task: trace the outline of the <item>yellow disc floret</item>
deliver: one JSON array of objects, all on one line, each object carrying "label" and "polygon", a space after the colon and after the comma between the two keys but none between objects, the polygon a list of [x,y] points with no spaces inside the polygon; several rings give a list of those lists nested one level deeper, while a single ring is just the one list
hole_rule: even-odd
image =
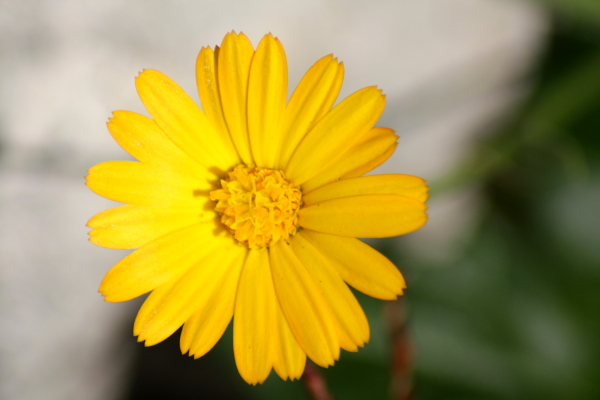
[{"label": "yellow disc floret", "polygon": [[281,239],[285,240],[296,233],[298,229],[298,219],[297,214],[301,204],[301,192],[298,186],[292,184],[285,179],[281,171],[242,165],[233,168],[226,180],[221,180],[222,189],[210,192],[210,199],[217,202],[215,210],[222,214],[221,220],[233,234],[236,240],[250,248],[268,247]]}]

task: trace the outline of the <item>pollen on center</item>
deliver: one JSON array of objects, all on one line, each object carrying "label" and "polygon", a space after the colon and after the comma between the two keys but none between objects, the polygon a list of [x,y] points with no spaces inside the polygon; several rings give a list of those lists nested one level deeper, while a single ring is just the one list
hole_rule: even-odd
[{"label": "pollen on center", "polygon": [[217,202],[215,210],[221,214],[221,222],[228,227],[236,240],[252,249],[270,246],[282,239],[286,240],[298,231],[298,218],[297,213],[301,206],[301,192],[299,187],[288,182],[281,171],[243,165],[239,165],[229,172],[227,180],[221,180],[221,188],[210,193],[210,199]]}]

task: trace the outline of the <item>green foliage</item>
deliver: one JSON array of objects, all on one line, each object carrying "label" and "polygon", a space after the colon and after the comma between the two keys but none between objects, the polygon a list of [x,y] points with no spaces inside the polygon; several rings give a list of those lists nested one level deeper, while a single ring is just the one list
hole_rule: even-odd
[{"label": "green foliage", "polygon": [[[539,83],[529,101],[517,116],[488,140],[472,158],[434,187],[438,195],[462,185],[476,184],[483,187],[486,207],[477,230],[459,258],[439,266],[424,261],[413,263],[410,272],[414,279],[409,296],[412,322],[418,345],[416,383],[418,399],[600,399],[600,318],[600,152],[600,10],[596,1],[549,2],[555,6],[556,28],[538,78]],[[585,21],[585,30],[574,23],[575,15]],[[587,7],[594,13],[586,16],[577,14]]]}]

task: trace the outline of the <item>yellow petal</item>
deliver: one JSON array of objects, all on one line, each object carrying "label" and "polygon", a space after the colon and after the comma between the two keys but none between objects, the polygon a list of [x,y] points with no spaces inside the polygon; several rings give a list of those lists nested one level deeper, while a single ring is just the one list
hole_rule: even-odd
[{"label": "yellow petal", "polygon": [[127,111],[115,111],[107,125],[109,130],[115,140],[129,153],[143,163],[173,169],[185,175],[190,175],[203,180],[216,180],[216,176],[185,153],[164,133],[152,119],[136,113]]},{"label": "yellow petal", "polygon": [[[368,172],[385,161],[392,154],[395,149],[397,137],[392,129],[386,128],[374,128],[366,135],[364,139],[351,148],[323,171],[303,184],[302,186],[304,193],[308,193],[317,188],[324,185],[344,178],[360,170],[364,173]],[[379,160],[383,154],[386,154],[392,147],[392,152],[375,166],[374,160]],[[359,176],[362,174],[352,176]]]},{"label": "yellow petal", "polygon": [[404,196],[375,194],[339,198],[316,203],[301,209],[298,214],[300,226],[312,230],[341,236],[378,238],[395,236],[405,234],[417,230],[427,222],[426,206],[418,200]]},{"label": "yellow petal", "polygon": [[378,120],[385,107],[385,96],[375,87],[368,87],[354,93],[345,99],[321,119],[310,132],[306,135],[293,154],[286,168],[285,176],[297,185],[302,184],[324,170],[363,138]]},{"label": "yellow petal", "polygon": [[306,239],[322,254],[326,257],[337,270],[343,280],[356,289],[370,296],[385,300],[392,300],[402,293],[406,285],[404,279],[396,266],[380,253],[358,239],[325,234],[303,229],[302,237]]},{"label": "yellow petal", "polygon": [[[204,304],[198,304],[199,308],[185,323],[180,340],[182,353],[190,352],[196,359],[206,354],[218,341],[222,336],[233,316],[236,293],[240,274],[248,251],[240,246],[235,246],[226,251],[233,251],[233,259],[227,273],[222,276],[220,284],[206,300]],[[228,265],[219,265],[220,269]]]},{"label": "yellow petal", "polygon": [[155,70],[144,70],[136,80],[136,85],[140,98],[158,125],[170,138],[177,145],[190,156],[209,170],[222,176],[227,171],[240,162],[238,156],[228,148],[221,135],[209,121],[198,106],[180,86],[167,76]]},{"label": "yellow petal", "polygon": [[149,207],[130,205],[126,205],[107,210],[94,216],[88,223],[88,227],[94,228],[90,233],[90,242],[103,247],[119,249],[129,249],[138,248],[166,234],[184,227],[216,218],[215,212],[201,210],[193,208]]},{"label": "yellow petal", "polygon": [[280,145],[282,124],[287,100],[288,80],[287,59],[281,42],[268,33],[260,42],[254,55],[250,69],[248,89],[248,128],[252,152],[256,165],[265,168],[275,168],[277,156]]},{"label": "yellow petal", "polygon": [[134,334],[138,335],[138,341],[146,341],[146,346],[150,346],[160,342],[167,338],[183,325],[196,311],[209,307],[213,298],[222,286],[223,279],[232,279],[236,282],[239,277],[240,254],[245,254],[245,249],[237,245],[229,238],[220,238],[218,248],[196,259],[195,265],[176,281],[165,283],[166,290],[161,287],[154,290],[145,302],[138,313],[134,326]]},{"label": "yellow petal", "polygon": [[147,331],[146,326],[152,323],[151,319],[156,308],[159,307],[163,299],[179,281],[176,279],[172,279],[154,289],[150,295],[146,299],[139,310],[134,323],[134,335],[138,337],[138,342],[144,342]]},{"label": "yellow petal", "polygon": [[167,206],[176,204],[184,206],[195,207],[201,210],[208,200],[208,192],[212,187],[211,183],[192,177],[183,175],[175,171],[139,162],[125,161],[109,161],[97,165],[90,169],[87,177],[87,184],[90,189],[102,196],[115,201],[143,206]]},{"label": "yellow petal", "polygon": [[278,302],[275,303],[276,313],[275,325],[278,341],[273,343],[274,351],[274,368],[277,374],[284,380],[289,379],[293,380],[301,377],[305,369],[306,355],[300,347],[291,330],[286,320]]},{"label": "yellow petal", "polygon": [[362,176],[363,175],[373,170],[381,165],[385,162],[392,156],[395,151],[397,147],[398,143],[394,143],[389,147],[380,155],[374,158],[362,165],[344,174],[340,179],[344,179]]},{"label": "yellow petal", "polygon": [[218,56],[218,81],[224,116],[232,139],[242,160],[246,165],[254,164],[250,147],[247,122],[247,105],[248,81],[250,66],[254,52],[253,45],[244,33],[237,34],[232,32],[227,34],[223,40]]},{"label": "yellow petal", "polygon": [[303,374],[306,356],[295,339],[282,312],[274,290],[269,258],[267,250],[254,250],[250,251],[240,278],[235,308],[234,329],[234,349],[237,366],[241,376],[249,383],[254,384],[263,382],[268,376],[273,365],[282,379],[297,379]]},{"label": "yellow petal", "polygon": [[199,94],[204,111],[207,118],[220,135],[230,152],[237,153],[225,121],[221,102],[217,75],[218,67],[218,56],[219,48],[217,45],[214,52],[210,47],[203,47],[198,56],[196,64],[196,77]]},{"label": "yellow petal", "polygon": [[300,233],[294,236],[290,241],[292,249],[319,287],[323,296],[327,299],[335,319],[339,342],[341,347],[349,351],[356,351],[369,341],[370,333],[369,325],[365,314],[355,297],[330,262],[312,245]]},{"label": "yellow petal", "polygon": [[216,222],[210,221],[193,225],[173,232],[159,238],[127,256],[112,268],[105,277],[100,287],[100,292],[106,297],[106,301],[113,302],[127,301],[148,292],[165,283],[178,278],[210,253],[220,243],[214,232],[220,227]]},{"label": "yellow petal", "polygon": [[268,376],[272,368],[275,348],[272,344],[278,342],[276,327],[276,312],[277,300],[273,287],[267,249],[250,251],[245,264],[240,278],[235,305],[234,332],[234,351],[237,368],[240,374],[246,382],[253,384],[262,383]]},{"label": "yellow petal", "polygon": [[344,74],[343,63],[338,63],[337,58],[333,58],[333,55],[328,55],[316,62],[306,73],[295,90],[285,111],[282,142],[277,168],[284,169],[294,151],[302,139],[308,132],[326,113],[330,111],[338,96],[342,85]]},{"label": "yellow petal", "polygon": [[331,365],[339,358],[339,346],[335,324],[328,304],[321,293],[319,288],[303,265],[285,242],[280,241],[270,248],[270,259],[275,291],[283,312],[291,330],[303,351],[317,364],[324,367]]},{"label": "yellow petal", "polygon": [[428,189],[426,185],[426,181],[421,178],[415,176],[399,174],[387,174],[383,175],[376,175],[347,179],[331,183],[321,187],[303,196],[302,201],[308,206],[321,202],[333,199],[352,196],[378,194],[392,194],[404,196],[412,198],[421,202],[426,202],[428,195]]}]

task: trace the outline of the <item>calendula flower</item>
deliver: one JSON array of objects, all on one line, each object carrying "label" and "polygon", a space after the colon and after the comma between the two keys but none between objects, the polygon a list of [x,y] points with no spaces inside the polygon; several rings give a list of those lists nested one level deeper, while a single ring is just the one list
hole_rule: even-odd
[{"label": "calendula flower", "polygon": [[397,136],[391,128],[373,128],[385,107],[385,96],[375,86],[361,89],[334,106],[343,81],[344,67],[331,54],[319,60],[306,73],[288,102],[287,59],[281,42],[268,33],[255,49],[245,34],[227,33],[220,47],[201,49],[195,72],[203,110],[170,78],[155,70],[144,70],[136,80],[137,90],[152,119],[129,111],[116,111],[107,126],[116,141],[139,161],[111,161],[94,166],[89,172],[87,185],[99,195],[128,204],[105,211],[90,219],[91,242],[104,247],[136,250],[111,269],[99,287],[108,302],[126,301],[150,292],[134,323],[134,334],[148,346],[161,342],[182,326],[181,351],[199,358],[216,344],[233,317],[235,359],[241,376],[251,384],[263,382],[273,368],[282,379],[301,377],[307,356],[320,366],[327,367],[340,357],[340,348],[353,352],[370,340],[368,320],[348,285],[378,299],[395,299],[406,288],[402,275],[388,259],[356,237],[387,237],[409,233],[425,225],[427,188],[423,179],[407,175],[363,175],[386,161],[396,149]]}]

